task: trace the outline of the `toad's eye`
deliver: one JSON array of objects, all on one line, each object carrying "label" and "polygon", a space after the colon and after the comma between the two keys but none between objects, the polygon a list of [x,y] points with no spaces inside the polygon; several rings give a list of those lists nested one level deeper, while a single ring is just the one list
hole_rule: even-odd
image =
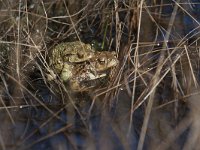
[{"label": "toad's eye", "polygon": [[104,57],[102,57],[98,59],[99,63],[104,64],[106,63],[106,58]]},{"label": "toad's eye", "polygon": [[77,53],[77,54],[79,58],[83,58],[84,57],[84,53],[81,51]]}]

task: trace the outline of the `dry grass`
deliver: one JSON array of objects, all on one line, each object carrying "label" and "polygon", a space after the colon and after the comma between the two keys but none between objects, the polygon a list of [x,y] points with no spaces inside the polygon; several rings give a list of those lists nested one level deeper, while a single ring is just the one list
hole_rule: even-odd
[{"label": "dry grass", "polygon": [[[0,149],[24,149],[35,148],[41,143],[49,140],[53,149],[77,149],[81,147],[85,149],[96,149],[96,145],[100,145],[102,149],[115,149],[119,147],[126,149],[198,149],[199,131],[199,59],[200,55],[199,48],[199,22],[192,9],[197,5],[190,3],[184,3],[179,0],[171,2],[164,0],[160,2],[156,0],[152,2],[147,1],[117,0],[112,1],[102,0],[98,1],[82,0],[29,1],[21,0],[17,3],[12,0],[7,1],[3,0],[0,4],[0,89],[1,118],[2,123],[0,127]],[[46,79],[45,72],[49,70],[48,57],[52,48],[60,42],[79,40],[88,43],[100,43],[99,49],[113,50],[117,52],[120,63],[112,72],[107,87],[99,88],[88,93],[76,94],[70,92],[63,83],[58,80],[51,84]],[[190,18],[194,26],[190,29],[184,21],[185,17]],[[81,135],[85,144],[78,143],[74,137],[77,133]],[[65,140],[52,140],[61,134],[65,136]],[[55,129],[57,122],[63,125]],[[93,122],[94,117],[100,118]],[[33,122],[37,123],[37,127],[34,127]],[[42,130],[48,133],[42,135]],[[40,114],[44,111],[45,115]],[[33,112],[40,117],[32,114]],[[172,11],[167,13],[164,11]]]}]

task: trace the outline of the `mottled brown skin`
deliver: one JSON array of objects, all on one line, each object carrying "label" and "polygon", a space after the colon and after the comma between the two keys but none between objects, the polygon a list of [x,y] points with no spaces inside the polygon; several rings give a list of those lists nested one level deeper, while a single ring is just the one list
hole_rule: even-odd
[{"label": "mottled brown skin", "polygon": [[63,82],[69,81],[69,84],[72,91],[84,91],[84,89],[88,89],[87,84],[83,84],[88,81],[92,81],[107,76],[109,70],[117,65],[118,63],[115,52],[110,52],[106,51],[100,52],[94,51],[89,44],[85,44],[81,42],[77,41],[74,42],[62,43],[56,46],[53,50],[52,55],[50,58],[50,65]]},{"label": "mottled brown skin", "polygon": [[52,51],[52,60],[55,61],[59,60],[63,62],[65,62],[67,61],[71,63],[76,63],[83,62],[93,57],[93,56],[95,52],[89,44],[84,44],[83,42],[77,41],[73,41],[75,42],[69,42],[58,44]]},{"label": "mottled brown skin", "polygon": [[52,51],[49,64],[50,64],[50,67],[54,70],[55,74],[59,74],[60,78],[64,81],[66,81],[72,77],[72,69],[76,63],[79,63],[84,62],[88,60],[93,57],[95,52],[91,47],[89,44],[84,44],[83,42],[77,41],[73,41],[75,42],[67,42],[58,44]]}]

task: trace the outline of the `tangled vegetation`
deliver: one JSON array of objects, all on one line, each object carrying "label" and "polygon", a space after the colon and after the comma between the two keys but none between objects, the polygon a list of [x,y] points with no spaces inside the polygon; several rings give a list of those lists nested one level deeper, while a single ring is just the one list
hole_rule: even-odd
[{"label": "tangled vegetation", "polygon": [[[56,0],[22,0],[18,1],[10,0],[1,0],[0,5],[0,84],[1,91],[0,101],[1,107],[0,146],[2,150],[11,149],[58,149],[62,150],[69,149],[162,149],[197,149],[200,132],[199,123],[199,60],[200,55],[199,48],[199,13],[200,5],[198,1],[162,0]],[[100,80],[100,72],[97,81],[86,83],[87,86],[99,85],[91,90],[80,92],[72,92],[58,77],[49,83],[47,75],[51,69],[50,58],[53,49],[60,43],[80,41],[89,45],[100,53],[106,52],[110,54],[114,51],[119,62],[110,72],[106,72],[107,77]],[[82,68],[86,69],[85,64]]]}]

